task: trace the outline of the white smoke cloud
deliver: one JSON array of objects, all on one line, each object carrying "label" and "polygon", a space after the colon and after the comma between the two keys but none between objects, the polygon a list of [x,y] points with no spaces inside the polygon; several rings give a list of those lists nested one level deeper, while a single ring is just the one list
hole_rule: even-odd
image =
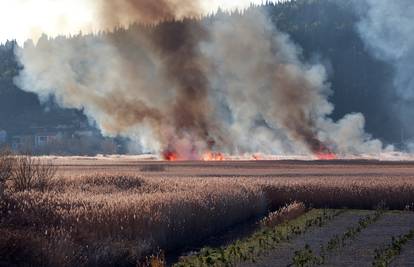
[{"label": "white smoke cloud", "polygon": [[[255,10],[245,13],[241,16],[223,16],[216,19],[210,29],[212,36],[212,41],[203,45],[203,50],[207,57],[213,59],[215,68],[210,77],[231,110],[232,118],[229,128],[240,152],[260,152],[278,154],[298,154],[309,153],[309,148],[304,146],[304,142],[313,140],[302,140],[311,137],[298,136],[303,129],[295,129],[295,122],[293,128],[289,123],[298,119],[298,125],[303,128],[310,127],[311,132],[336,152],[342,154],[380,153],[383,149],[382,143],[364,132],[365,120],[362,114],[349,114],[336,123],[327,117],[333,112],[333,105],[327,100],[331,91],[326,71],[322,65],[314,64],[307,64],[300,61],[301,49],[290,40],[289,36],[277,30],[269,19],[261,12]],[[263,120],[259,126],[257,120]],[[309,119],[314,122],[308,124]],[[302,113],[306,118],[301,118]]]},{"label": "white smoke cloud", "polygon": [[414,59],[414,5],[412,0],[395,0],[391,1],[385,0],[366,0],[364,1],[356,1],[357,8],[362,6],[366,12],[364,12],[358,25],[358,30],[367,47],[376,57],[392,64],[395,70],[394,79],[394,87],[396,99],[390,99],[390,106],[394,109],[395,119],[401,121],[405,138],[414,138],[414,124],[412,118],[414,111],[414,69],[413,65]]},{"label": "white smoke cloud", "polygon": [[[168,105],[168,96],[162,93],[168,86],[163,79],[158,76],[161,71],[159,63],[153,54],[149,53],[151,49],[145,49],[145,42],[138,40],[139,46],[128,56],[138,58],[132,67],[113,45],[104,38],[89,36],[77,37],[70,39],[63,38],[49,39],[44,35],[35,46],[31,41],[27,42],[22,49],[16,49],[16,56],[25,68],[15,80],[16,84],[24,90],[38,94],[41,100],[47,100],[50,95],[54,95],[58,103],[64,107],[83,109],[86,115],[98,124],[105,135],[123,134],[137,140],[136,135],[140,136],[142,150],[149,150],[158,151],[159,143],[148,125],[148,120],[142,120],[140,124],[123,125],[118,121],[116,112],[122,112],[122,106],[128,109],[126,114],[133,117],[135,112],[139,112],[140,103],[152,103],[149,105],[161,107]],[[131,120],[124,117],[126,123]]]},{"label": "white smoke cloud", "polygon": [[[210,37],[192,47],[201,54],[191,54],[194,60],[187,63],[203,65],[199,71],[206,72],[208,100],[200,103],[211,104],[211,113],[204,116],[214,127],[209,127],[208,137],[213,137],[215,149],[234,154],[261,152],[267,154],[302,154],[317,153],[324,145],[341,154],[380,153],[383,149],[382,143],[366,134],[364,130],[364,117],[360,114],[352,114],[335,123],[329,118],[334,106],[327,100],[331,91],[325,69],[322,65],[301,62],[301,49],[291,41],[288,35],[277,30],[267,16],[258,10],[251,10],[241,15],[219,17],[202,27]],[[15,82],[24,90],[34,92],[44,99],[53,94],[61,106],[82,109],[101,129],[106,136],[120,134],[130,137],[141,151],[161,153],[169,148],[164,145],[174,143],[174,149],[180,151],[182,158],[197,159],[197,150],[207,150],[210,142],[192,134],[191,130],[178,134],[174,124],[171,110],[180,92],[174,77],[166,69],[166,55],[162,54],[143,33],[118,35],[119,40],[105,36],[78,36],[71,39],[59,38],[49,40],[44,35],[36,45],[29,42],[23,48],[16,51],[17,57],[24,67]],[[204,129],[204,121],[194,121],[197,127]],[[180,71],[180,64],[174,62],[174,71]],[[182,105],[195,105],[190,100]],[[194,110],[187,107],[177,107],[186,110]]]},{"label": "white smoke cloud", "polygon": [[378,155],[384,152],[390,152],[394,150],[394,146],[388,146],[384,148],[382,142],[377,139],[373,139],[371,135],[365,132],[365,117],[360,113],[346,114],[343,118],[336,122],[328,119],[321,122],[321,127],[323,130],[319,132],[319,136],[320,140],[331,144],[334,146],[334,150],[341,155],[359,155],[363,154]]}]

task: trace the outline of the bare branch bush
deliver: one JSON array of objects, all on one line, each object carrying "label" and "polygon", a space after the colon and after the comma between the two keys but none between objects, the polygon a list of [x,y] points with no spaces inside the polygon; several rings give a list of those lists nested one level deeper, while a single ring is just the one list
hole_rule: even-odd
[{"label": "bare branch bush", "polygon": [[54,177],[57,171],[57,167],[51,161],[45,162],[28,154],[29,155],[25,155],[16,157],[14,166],[12,174],[12,179],[15,191],[25,191],[34,189],[38,189],[43,192],[49,188]]},{"label": "bare branch bush", "polygon": [[6,149],[2,149],[1,151],[0,149],[0,199],[3,197],[5,188],[5,184],[7,180],[11,178],[13,171],[14,159],[10,150]]},{"label": "bare branch bush", "polygon": [[31,190],[34,184],[36,173],[36,163],[37,163],[36,159],[29,155],[24,155],[16,157],[15,167],[14,165],[12,178],[14,190],[19,191]]},{"label": "bare branch bush", "polygon": [[36,165],[36,166],[34,186],[43,192],[48,189],[49,189],[58,169],[56,165],[54,165],[52,161],[43,162],[42,164],[39,159]]}]

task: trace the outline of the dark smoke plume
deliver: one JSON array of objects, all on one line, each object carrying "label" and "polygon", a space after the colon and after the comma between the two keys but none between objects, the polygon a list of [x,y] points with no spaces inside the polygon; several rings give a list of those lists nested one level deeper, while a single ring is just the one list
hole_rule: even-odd
[{"label": "dark smoke plume", "polygon": [[137,22],[145,24],[153,24],[166,21],[172,21],[185,18],[194,17],[199,17],[202,13],[199,0],[159,0],[155,1],[141,0],[123,0],[109,1],[106,0],[97,2],[97,7],[101,14],[101,23],[106,27],[111,28],[115,26],[124,26],[134,22]]},{"label": "dark smoke plume", "polygon": [[[206,69],[206,60],[200,55],[199,44],[208,38],[208,33],[199,20],[190,20],[185,18],[197,16],[202,13],[198,1],[191,0],[181,1],[162,0],[158,1],[134,0],[123,0],[119,1],[106,1],[101,4],[100,8],[105,25],[121,25],[128,21],[151,24],[164,22],[162,26],[156,28],[144,37],[161,61],[165,78],[172,84],[164,90],[174,90],[175,101],[169,105],[172,110],[168,111],[172,116],[170,123],[174,130],[173,136],[166,135],[161,129],[161,139],[168,148],[175,150],[175,138],[184,138],[188,135],[197,140],[203,142],[211,149],[216,142],[210,134],[214,123],[211,114],[212,109],[208,100],[209,82],[205,75]],[[180,23],[173,22],[181,17],[185,17]],[[191,150],[198,150],[194,146]],[[129,40],[122,40],[123,43]],[[145,115],[149,113],[139,113]]]},{"label": "dark smoke plume", "polygon": [[[212,109],[208,98],[209,82],[206,76],[207,61],[200,53],[199,48],[200,42],[208,40],[208,33],[199,20],[183,19],[179,22],[173,21],[181,17],[190,17],[201,13],[196,1],[177,2],[171,1],[124,1],[104,1],[99,3],[101,23],[109,28],[128,23],[136,22],[148,24],[161,24],[157,26],[142,27],[132,35],[128,33],[116,35],[105,35],[98,39],[91,37],[84,40],[76,39],[66,44],[58,40],[46,40],[45,36],[36,47],[30,46],[25,48],[22,56],[28,56],[25,61],[30,61],[26,69],[28,74],[31,66],[37,69],[40,65],[45,69],[49,68],[49,74],[58,70],[67,74],[74,73],[72,77],[66,76],[57,83],[64,83],[56,86],[48,77],[43,77],[47,87],[54,88],[58,87],[58,96],[64,104],[76,107],[81,106],[91,111],[94,120],[96,110],[104,111],[106,117],[99,123],[104,130],[111,134],[123,134],[133,127],[145,122],[150,125],[157,140],[161,142],[161,147],[170,150],[184,158],[197,158],[200,150],[213,149],[216,141],[211,132],[219,133],[211,113]],[[59,62],[53,62],[35,64],[42,56],[57,59]],[[105,62],[92,62],[93,56],[104,57]],[[68,70],[62,70],[61,61],[69,62]],[[192,140],[189,144],[177,146],[190,136]],[[164,104],[156,103],[163,95],[168,99]],[[94,80],[106,76],[101,84]],[[59,77],[63,73],[53,73]],[[149,75],[150,79],[141,76]]]},{"label": "dark smoke plume", "polygon": [[217,151],[235,154],[262,152],[272,154],[307,154],[328,152],[328,147],[338,153],[379,153],[383,150],[381,142],[374,140],[364,132],[364,117],[360,114],[350,114],[338,122],[328,119],[334,107],[327,99],[330,91],[325,70],[322,65],[305,63],[300,60],[301,51],[287,35],[274,28],[266,15],[258,9],[235,16],[218,16],[212,20],[187,19],[202,14],[198,1],[123,1],[99,1],[100,22],[104,28],[125,27],[133,22],[144,23],[131,25],[125,30],[119,29],[113,33],[50,39],[45,36],[35,45],[30,42],[15,53],[24,67],[16,81],[21,88],[38,93],[41,98],[46,98],[51,94],[55,95],[58,102],[65,107],[82,108],[89,117],[96,122],[106,135],[124,135],[141,144],[143,150],[164,154],[167,158],[200,159],[206,151]]},{"label": "dark smoke plume", "polygon": [[175,103],[171,103],[172,107],[173,121],[174,127],[177,131],[176,133],[180,138],[187,133],[202,140],[205,140],[207,144],[211,144],[210,130],[212,126],[211,108],[208,100],[209,82],[205,74],[207,70],[206,61],[200,54],[199,47],[200,42],[208,36],[208,32],[199,23],[192,21],[185,21],[179,24],[175,23],[167,24],[155,31],[150,40],[154,45],[165,68],[165,75],[176,87]]}]

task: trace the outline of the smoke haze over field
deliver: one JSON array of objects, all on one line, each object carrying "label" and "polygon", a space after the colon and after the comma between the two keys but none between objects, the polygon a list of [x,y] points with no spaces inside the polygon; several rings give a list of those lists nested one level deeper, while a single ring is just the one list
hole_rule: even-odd
[{"label": "smoke haze over field", "polygon": [[[141,145],[142,151],[149,151],[180,159],[201,159],[205,151],[218,151],[232,154],[247,153],[298,154],[325,154],[331,151],[342,154],[380,153],[384,148],[380,141],[372,139],[364,130],[365,121],[362,114],[349,114],[337,122],[328,119],[334,107],[327,99],[331,91],[325,68],[320,64],[310,64],[301,60],[301,49],[290,40],[289,36],[275,28],[265,13],[259,9],[251,9],[242,14],[233,16],[219,15],[211,19],[198,20],[188,19],[178,22],[164,22],[155,27],[134,26],[129,30],[111,34],[79,36],[69,39],[61,38],[49,39],[44,35],[36,45],[29,42],[15,53],[24,67],[15,82],[25,90],[35,92],[45,99],[52,94],[62,106],[83,109],[90,119],[96,121],[104,134],[127,136]],[[160,1],[156,4],[146,1],[125,1],[107,2],[98,9],[100,22],[109,27],[132,21],[153,23],[174,18],[190,17],[202,14],[201,2],[191,1],[187,4],[176,1]]]},{"label": "smoke haze over field", "polygon": [[366,11],[366,15],[364,15],[358,25],[358,30],[366,44],[368,49],[377,57],[383,60],[391,63],[394,67],[394,89],[395,99],[389,99],[389,104],[395,114],[395,119],[400,121],[402,130],[402,138],[407,137],[414,136],[414,123],[412,115],[414,112],[414,69],[413,65],[414,59],[414,8],[413,1],[409,0],[395,0],[391,1],[383,0],[366,0],[356,2],[357,7],[361,8]]}]

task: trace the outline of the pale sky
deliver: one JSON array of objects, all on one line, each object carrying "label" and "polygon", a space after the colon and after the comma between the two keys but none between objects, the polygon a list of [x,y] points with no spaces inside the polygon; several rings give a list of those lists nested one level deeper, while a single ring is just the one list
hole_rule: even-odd
[{"label": "pale sky", "polygon": [[[30,38],[36,41],[43,32],[50,36],[73,34],[79,33],[79,31],[88,32],[100,30],[97,24],[97,16],[94,6],[94,0],[0,0],[0,44],[9,39],[16,39],[20,44]],[[260,4],[264,0],[203,0],[203,8],[206,13],[212,12],[218,8],[226,9],[242,8],[246,7],[252,3]]]}]

